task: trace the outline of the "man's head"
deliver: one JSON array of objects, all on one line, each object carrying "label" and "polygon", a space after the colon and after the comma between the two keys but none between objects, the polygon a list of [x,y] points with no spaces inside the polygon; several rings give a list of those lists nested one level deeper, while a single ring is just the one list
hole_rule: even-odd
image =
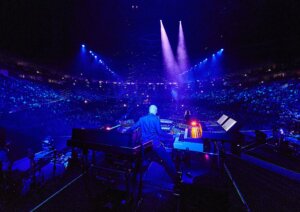
[{"label": "man's head", "polygon": [[153,105],[152,104],[149,108],[149,113],[152,114],[156,115],[157,113],[157,106]]}]

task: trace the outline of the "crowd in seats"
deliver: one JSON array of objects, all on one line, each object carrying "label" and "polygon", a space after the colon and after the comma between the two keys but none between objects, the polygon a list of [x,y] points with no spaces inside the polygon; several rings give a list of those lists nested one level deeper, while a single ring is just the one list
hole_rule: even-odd
[{"label": "crowd in seats", "polygon": [[35,151],[39,150],[41,141],[46,135],[57,136],[67,136],[71,134],[71,130],[76,127],[95,128],[99,128],[105,123],[110,123],[117,119],[120,111],[115,105],[110,105],[101,98],[97,99],[95,106],[91,104],[92,98],[88,101],[83,101],[89,94],[80,95],[67,89],[60,89],[52,87],[48,84],[36,82],[8,76],[0,76],[0,126],[7,129],[8,133],[8,140],[11,140],[14,146],[22,149],[18,155],[26,155],[27,148],[31,148]]},{"label": "crowd in seats", "polygon": [[71,135],[71,128],[78,127],[95,128],[100,127],[107,123],[115,124],[118,119],[132,118],[136,120],[147,112],[148,105],[153,103],[158,105],[160,118],[168,118],[183,119],[184,111],[188,109],[192,112],[192,117],[196,117],[201,120],[216,120],[224,113],[235,119],[250,129],[271,129],[273,125],[279,123],[288,127],[291,120],[299,120],[300,112],[300,81],[296,78],[290,78],[256,82],[249,85],[238,83],[232,84],[229,79],[226,83],[222,80],[212,82],[196,82],[193,86],[189,83],[184,84],[160,83],[139,83],[117,82],[109,83],[96,81],[96,82],[85,80],[81,83],[71,78],[65,79],[65,83],[57,85],[44,81],[38,81],[12,76],[0,75],[0,126],[30,133],[40,134],[40,137],[47,135]]},{"label": "crowd in seats", "polygon": [[45,103],[59,100],[59,94],[52,89],[45,87],[47,86],[38,85],[34,82],[8,77],[0,76],[0,97],[1,99],[0,104],[0,108],[2,112],[11,112],[21,110],[27,108],[41,107]]},{"label": "crowd in seats", "polygon": [[248,117],[257,123],[261,123],[262,119],[266,119],[269,124],[280,123],[288,125],[289,121],[296,119],[300,120],[300,84],[299,80],[289,79],[291,80],[284,80],[261,83],[248,87],[239,86],[217,89],[202,91],[204,92],[194,94],[191,98],[200,105],[208,105],[211,109],[213,108],[226,111],[228,113],[232,113],[233,116],[239,117],[238,120]]},{"label": "crowd in seats", "polygon": [[[2,114],[9,114],[20,113],[24,115],[31,112],[41,113],[45,116],[43,112],[48,116],[56,117],[60,119],[64,118],[68,125],[85,126],[84,122],[91,122],[85,125],[92,127],[95,120],[108,121],[112,121],[113,113],[129,113],[134,110],[138,113],[137,108],[154,103],[160,106],[160,114],[164,116],[179,115],[186,109],[190,109],[196,117],[200,113],[213,114],[208,118],[217,118],[221,112],[232,114],[238,118],[250,113],[252,117],[258,117],[286,122],[290,119],[299,119],[300,113],[299,103],[300,95],[299,91],[300,85],[299,80],[295,79],[291,79],[263,82],[248,86],[237,85],[233,86],[222,85],[213,87],[209,85],[202,84],[202,87],[196,86],[192,88],[187,84],[171,86],[166,83],[164,85],[140,84],[128,85],[128,83],[100,84],[81,84],[56,87],[46,83],[37,82],[21,79],[14,77],[0,76],[0,108]],[[35,118],[34,113],[30,117]],[[55,118],[50,118],[50,120],[55,120]]]}]

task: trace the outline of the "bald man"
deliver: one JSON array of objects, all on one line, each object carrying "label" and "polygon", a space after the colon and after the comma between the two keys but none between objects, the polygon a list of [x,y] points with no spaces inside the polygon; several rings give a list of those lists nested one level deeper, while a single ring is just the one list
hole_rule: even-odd
[{"label": "bald man", "polygon": [[154,104],[149,107],[149,114],[142,117],[130,128],[130,130],[134,130],[138,128],[140,128],[141,129],[142,139],[143,144],[144,142],[152,140],[153,144],[153,152],[162,162],[162,164],[165,168],[169,176],[170,176],[174,183],[178,183],[179,180],[180,182],[180,176],[177,172],[174,164],[170,156],[166,151],[166,150],[162,142],[160,141],[166,139],[166,137],[171,137],[169,134],[165,133],[161,130],[160,120],[158,116],[156,115],[157,113],[157,108]]}]

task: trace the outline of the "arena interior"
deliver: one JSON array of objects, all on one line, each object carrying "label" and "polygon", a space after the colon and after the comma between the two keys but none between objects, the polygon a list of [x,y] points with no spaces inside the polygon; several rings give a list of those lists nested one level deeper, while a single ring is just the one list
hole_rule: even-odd
[{"label": "arena interior", "polygon": [[[300,211],[300,37],[299,16],[300,3],[295,0],[280,1],[276,0],[245,1],[231,0],[106,0],[64,1],[36,0],[22,1],[2,0],[0,4],[0,211],[228,211]],[[143,119],[150,116],[157,121],[157,130],[153,124],[144,125]],[[145,132],[157,136],[149,139],[145,139]],[[172,175],[172,166],[176,169],[177,178]]]}]

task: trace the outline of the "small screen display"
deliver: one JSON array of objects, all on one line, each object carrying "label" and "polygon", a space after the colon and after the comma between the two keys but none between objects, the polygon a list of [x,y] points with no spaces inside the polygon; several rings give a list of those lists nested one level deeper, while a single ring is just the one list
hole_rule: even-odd
[{"label": "small screen display", "polygon": [[227,118],[229,117],[223,114],[217,121],[218,124],[222,125],[225,121],[225,120],[229,119]]},{"label": "small screen display", "polygon": [[225,131],[227,131],[233,127],[233,126],[238,122],[233,119],[229,118],[222,126]]}]

